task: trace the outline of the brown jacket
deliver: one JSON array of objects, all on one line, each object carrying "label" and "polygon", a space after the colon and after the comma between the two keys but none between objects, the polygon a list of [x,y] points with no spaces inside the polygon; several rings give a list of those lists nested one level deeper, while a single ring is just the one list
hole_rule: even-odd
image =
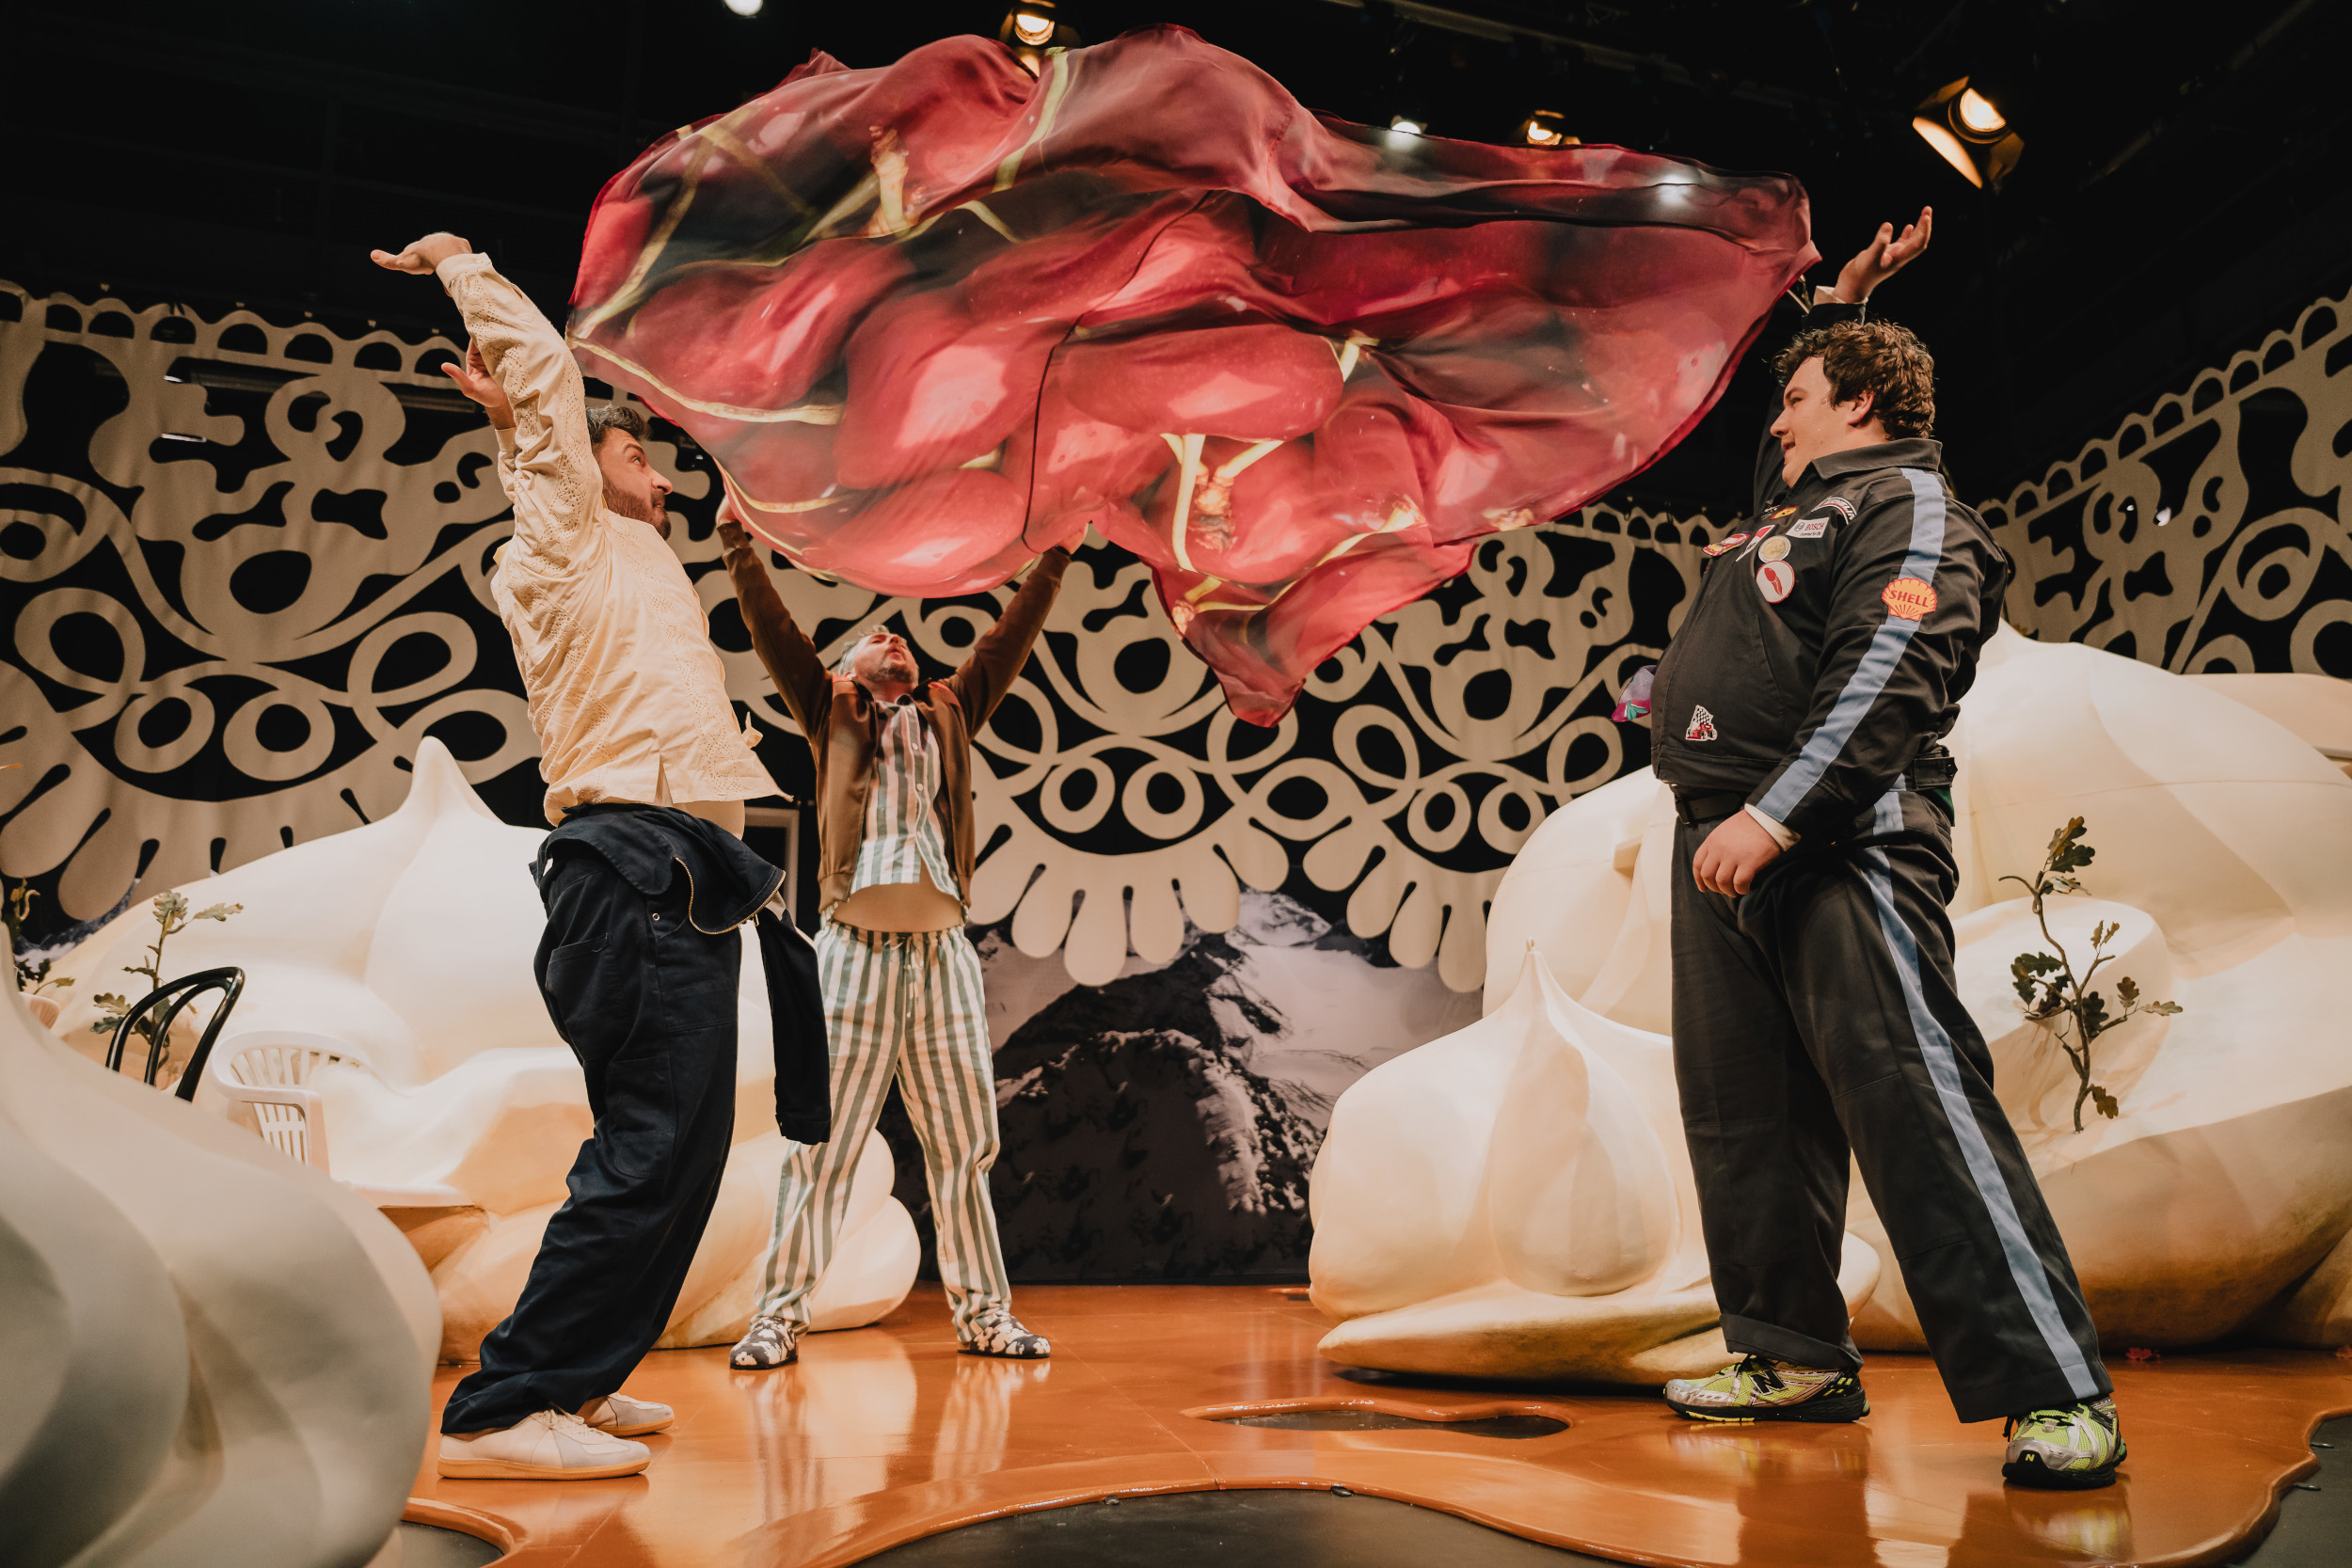
[{"label": "brown jacket", "polygon": [[[754,645],[780,695],[809,741],[817,768],[819,907],[828,909],[849,896],[865,820],[880,732],[879,711],[863,686],[826,668],[810,638],[793,622],[755,547],[730,552],[727,564]],[[971,778],[971,737],[986,721],[1021,671],[1054,600],[1071,554],[1058,547],[1043,554],[992,628],[978,639],[963,666],[943,680],[921,684],[914,691],[940,750],[942,784],[938,800],[961,899],[968,904],[976,851]]]}]

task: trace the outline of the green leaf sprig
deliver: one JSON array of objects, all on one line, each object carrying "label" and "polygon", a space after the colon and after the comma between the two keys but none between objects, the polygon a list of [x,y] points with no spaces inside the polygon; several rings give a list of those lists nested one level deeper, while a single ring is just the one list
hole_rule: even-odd
[{"label": "green leaf sprig", "polygon": [[[90,1000],[103,1013],[89,1027],[91,1033],[111,1035],[137,999],[162,988],[162,961],[166,942],[194,920],[224,921],[243,911],[240,903],[220,903],[191,912],[188,898],[174,889],[156,896],[151,911],[159,928],[143,964],[123,966],[123,973],[144,976],[148,983],[130,997],[111,992],[96,993]],[[156,1021],[146,1017],[134,1025],[134,1033],[153,1047]],[[167,1041],[158,1072],[158,1082],[167,1080],[171,1048]]]},{"label": "green leaf sprig", "polygon": [[2064,946],[2050,933],[2044,900],[2056,894],[2080,895],[2084,890],[2077,873],[2094,858],[2083,818],[2076,816],[2054,834],[2042,867],[2030,879],[2010,875],[2000,879],[2026,887],[2042,934],[2054,951],[2020,954],[2011,964],[2012,982],[2026,1020],[2043,1028],[2065,1053],[2077,1076],[2078,1087],[2074,1107],[2074,1131],[2081,1132],[2086,1101],[2109,1120],[2121,1117],[2120,1100],[2092,1078],[2092,1042],[2136,1014],[2172,1015],[2184,1010],[2176,1002],[2145,1000],[2131,976],[2120,977],[2115,988],[2122,1010],[2110,1012],[2106,998],[2090,986],[2099,970],[2118,957],[2104,950],[2121,930],[2119,922],[2094,924],[2089,965],[2078,977]]}]

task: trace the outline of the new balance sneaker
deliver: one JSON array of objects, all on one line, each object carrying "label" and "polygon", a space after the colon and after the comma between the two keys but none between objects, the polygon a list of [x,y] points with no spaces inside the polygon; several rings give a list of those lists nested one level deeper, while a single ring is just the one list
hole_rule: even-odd
[{"label": "new balance sneaker", "polygon": [[1750,1354],[1707,1378],[1671,1380],[1664,1388],[1666,1402],[1680,1415],[1692,1419],[1718,1422],[1790,1421],[1812,1422],[1849,1422],[1868,1415],[1869,1407],[1857,1374],[1840,1370],[1808,1369],[1760,1355]]},{"label": "new balance sneaker", "polygon": [[565,1481],[602,1479],[636,1474],[647,1468],[652,1454],[646,1446],[596,1431],[570,1413],[550,1409],[534,1414],[510,1427],[460,1435],[442,1435],[437,1464],[438,1476],[448,1479],[518,1479]]},{"label": "new balance sneaker", "polygon": [[1008,1310],[1000,1309],[989,1313],[974,1323],[963,1342],[963,1349],[967,1354],[1012,1359],[1043,1359],[1050,1356],[1050,1344],[1044,1338],[1029,1331]]},{"label": "new balance sneaker", "polygon": [[794,1363],[798,1357],[797,1342],[802,1331],[798,1325],[778,1318],[761,1316],[754,1318],[748,1329],[730,1353],[730,1366],[739,1370],[758,1370],[777,1368]]},{"label": "new balance sneaker", "polygon": [[2009,1439],[2003,1469],[2004,1480],[2019,1486],[2048,1489],[2095,1489],[2112,1485],[2117,1466],[2127,1457],[2128,1449],[2120,1433],[2120,1419],[2111,1397],[2039,1409],[2008,1418],[2003,1434]]},{"label": "new balance sneaker", "polygon": [[580,1420],[591,1427],[617,1437],[631,1437],[663,1431],[674,1422],[673,1407],[658,1402],[636,1400],[620,1393],[615,1393],[584,1404],[578,1413]]}]

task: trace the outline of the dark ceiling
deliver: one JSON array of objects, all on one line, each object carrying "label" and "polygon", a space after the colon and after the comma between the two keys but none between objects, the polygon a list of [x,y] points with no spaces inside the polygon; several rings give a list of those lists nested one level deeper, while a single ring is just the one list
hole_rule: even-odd
[{"label": "dark ceiling", "polygon": [[[1575,134],[1733,166],[1793,171],[1810,190],[1824,281],[1879,221],[1937,207],[1935,248],[1881,300],[1937,350],[1949,459],[1964,491],[1984,496],[2063,454],[2128,408],[2352,277],[2352,97],[2343,87],[2352,8],[2333,0],[2152,5],[2115,0],[1063,0],[1062,16],[1091,40],[1160,21],[1182,24],[1259,63],[1314,108],[1371,122],[1407,113],[1442,135],[1507,140],[1530,108],[1559,109]],[[761,92],[815,48],[869,66],[951,32],[995,32],[1001,4],[769,5],[744,20],[715,0],[250,0],[211,7],[93,0],[15,8],[11,84],[0,103],[12,166],[0,274],[34,289],[114,293],[424,330],[452,325],[437,291],[370,267],[364,251],[441,227],[468,234],[551,308],[565,298],[584,214],[603,180],[657,134]],[[1972,189],[1908,129],[1914,104],[1963,73],[1994,94],[2027,141],[2023,163],[1997,196]],[[1723,411],[1631,490],[1650,504],[1737,506],[1765,385],[1751,372]]]}]

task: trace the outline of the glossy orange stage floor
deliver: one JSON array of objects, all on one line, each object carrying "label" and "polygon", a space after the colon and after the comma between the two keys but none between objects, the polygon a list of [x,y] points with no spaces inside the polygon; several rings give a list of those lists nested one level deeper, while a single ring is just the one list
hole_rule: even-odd
[{"label": "glossy orange stage floor", "polygon": [[[1947,1568],[1972,1564],[2223,1563],[2273,1515],[2281,1488],[2315,1467],[2307,1441],[2320,1418],[2352,1409],[2352,1362],[2314,1352],[2245,1351],[2119,1364],[2116,1375],[2131,1455],[2117,1487],[2079,1495],[2019,1492],[2000,1484],[1998,1425],[1959,1426],[1925,1357],[1874,1356],[1866,1377],[1875,1413],[1849,1427],[1720,1427],[1683,1422],[1639,1390],[1496,1394],[1351,1377],[1313,1354],[1327,1323],[1302,1299],[1263,1288],[1139,1287],[1027,1288],[1017,1294],[1024,1318],[1054,1340],[1051,1362],[1004,1363],[958,1354],[936,1288],[920,1284],[914,1299],[875,1328],[811,1337],[792,1369],[741,1374],[718,1349],[652,1354],[627,1386],[678,1410],[644,1477],[593,1482],[442,1481],[423,1465],[410,1515],[511,1544],[514,1568],[636,1568],[648,1564],[833,1568],[916,1538],[1002,1514],[1116,1496],[1225,1488],[1345,1488],[1436,1508],[1538,1541],[1632,1563]],[[1528,1412],[1569,1423],[1550,1436],[1509,1440],[1428,1428],[1340,1432],[1223,1425],[1217,1416],[1334,1404],[1443,1420]],[[461,1372],[452,1367],[437,1381],[437,1405]]]}]

